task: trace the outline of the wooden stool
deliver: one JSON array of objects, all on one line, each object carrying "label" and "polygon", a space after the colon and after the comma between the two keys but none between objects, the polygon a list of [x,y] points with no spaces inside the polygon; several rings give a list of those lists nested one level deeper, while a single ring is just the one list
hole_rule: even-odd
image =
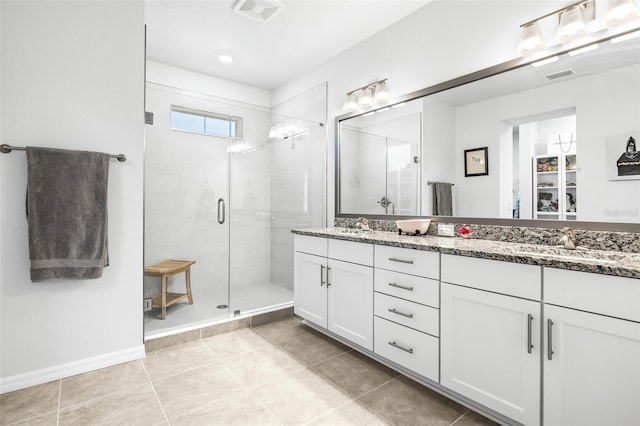
[{"label": "wooden stool", "polygon": [[[189,298],[189,304],[193,304],[193,299],[191,291],[190,274],[190,267],[195,261],[171,260],[164,261],[144,268],[144,276],[157,276],[161,277],[162,285],[161,294],[152,298],[152,308],[161,308],[162,316],[162,320],[166,319],[166,307],[171,305],[185,298]],[[179,293],[167,293],[167,289],[168,277],[181,272],[185,272],[187,294]]]}]

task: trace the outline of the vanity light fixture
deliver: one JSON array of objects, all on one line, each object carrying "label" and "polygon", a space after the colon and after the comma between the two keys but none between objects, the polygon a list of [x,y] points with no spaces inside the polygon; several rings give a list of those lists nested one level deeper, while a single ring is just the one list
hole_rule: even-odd
[{"label": "vanity light fixture", "polygon": [[362,108],[368,107],[372,105],[374,100],[373,96],[373,92],[370,86],[365,88],[364,89],[363,88],[358,101],[358,106]]},{"label": "vanity light fixture", "polygon": [[632,0],[609,0],[609,6],[603,18],[603,23],[605,27],[612,28],[620,26],[636,20],[640,19],[640,13]]},{"label": "vanity light fixture", "polygon": [[519,43],[517,49],[517,53],[522,56],[533,54],[544,50],[545,46],[539,28],[538,23],[542,20],[549,17],[557,17],[558,21],[558,26],[555,37],[556,41],[562,44],[571,42],[590,34],[585,23],[595,18],[595,0],[582,0],[562,8],[525,23],[521,25],[522,31]]},{"label": "vanity light fixture", "polygon": [[583,15],[586,13],[582,10],[586,10],[586,3],[574,5],[560,12],[560,20],[556,36],[556,41],[563,44],[572,42],[589,34],[585,25]]},{"label": "vanity light fixture", "polygon": [[389,99],[389,94],[386,83],[387,83],[387,79],[383,79],[356,89],[346,93],[346,98],[342,110],[345,112],[351,112],[369,107],[377,103],[384,102]]},{"label": "vanity light fixture", "polygon": [[387,82],[388,81],[384,80],[377,84],[375,88],[374,103],[380,103],[388,100],[389,98],[389,93],[387,87]]},{"label": "vanity light fixture", "polygon": [[517,49],[517,53],[522,56],[528,55],[540,51],[544,49],[544,44],[541,37],[537,21],[533,21],[522,25],[522,34]]}]

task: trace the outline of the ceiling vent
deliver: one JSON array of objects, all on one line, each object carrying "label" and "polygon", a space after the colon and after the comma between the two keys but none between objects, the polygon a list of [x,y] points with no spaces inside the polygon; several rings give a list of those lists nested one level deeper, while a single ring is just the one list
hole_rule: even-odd
[{"label": "ceiling vent", "polygon": [[549,80],[552,80],[568,76],[574,75],[575,71],[571,69],[566,69],[568,70],[565,70],[550,74],[543,76]]},{"label": "ceiling vent", "polygon": [[240,15],[253,20],[265,23],[271,20],[282,11],[285,6],[285,4],[277,0],[238,0],[234,7],[234,11]]}]

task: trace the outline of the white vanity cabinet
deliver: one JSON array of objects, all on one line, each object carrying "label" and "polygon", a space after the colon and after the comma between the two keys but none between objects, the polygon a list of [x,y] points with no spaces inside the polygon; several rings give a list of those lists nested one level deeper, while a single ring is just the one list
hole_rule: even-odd
[{"label": "white vanity cabinet", "polygon": [[637,279],[617,277],[549,268],[545,268],[544,343],[544,426],[567,425],[593,426],[600,425],[640,425],[640,284]]},{"label": "white vanity cabinet", "polygon": [[541,269],[536,266],[450,255],[441,256],[441,385],[523,424],[540,425],[540,387],[541,365],[540,357]]},{"label": "white vanity cabinet", "polygon": [[374,352],[379,355],[393,362],[435,382],[439,381],[439,265],[439,253],[401,248],[375,245],[375,271],[374,322],[375,338]]},{"label": "white vanity cabinet", "polygon": [[294,310],[296,314],[315,324],[332,332],[368,350],[373,350],[373,245],[332,239],[295,235],[294,269]]}]

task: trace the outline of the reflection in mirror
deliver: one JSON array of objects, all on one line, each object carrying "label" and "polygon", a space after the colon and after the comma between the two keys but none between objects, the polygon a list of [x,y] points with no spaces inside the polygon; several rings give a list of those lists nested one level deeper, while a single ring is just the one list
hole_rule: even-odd
[{"label": "reflection in mirror", "polygon": [[[394,109],[373,115],[339,118],[339,139],[337,217],[347,214],[392,215],[394,210],[381,207],[382,196],[395,203],[395,215],[431,215],[433,211],[433,190],[427,182],[444,182],[454,184],[452,192],[453,216],[470,218],[550,220],[625,223],[640,223],[640,165],[636,171],[628,170],[630,161],[619,161],[628,149],[630,138],[640,141],[640,37],[617,43],[600,40],[598,49],[574,56],[563,53],[555,63],[537,67],[528,64],[446,90],[425,89],[428,95],[411,100],[402,108],[416,115],[414,119],[408,114],[387,119],[382,118]],[[383,123],[394,123],[407,135],[420,138],[417,143],[422,153],[415,171],[406,175],[416,179],[415,212],[409,212],[390,188],[389,139],[416,140],[382,132]],[[465,177],[463,151],[488,146],[489,175]],[[354,192],[352,187],[359,178],[359,192]],[[627,169],[620,172],[620,163]]]},{"label": "reflection in mirror", "polygon": [[361,116],[340,127],[340,148],[341,170],[340,191],[343,196],[342,212],[355,214],[390,215],[419,215],[420,191],[420,174],[419,165],[421,138],[421,112],[415,107],[392,108],[372,116]]}]

